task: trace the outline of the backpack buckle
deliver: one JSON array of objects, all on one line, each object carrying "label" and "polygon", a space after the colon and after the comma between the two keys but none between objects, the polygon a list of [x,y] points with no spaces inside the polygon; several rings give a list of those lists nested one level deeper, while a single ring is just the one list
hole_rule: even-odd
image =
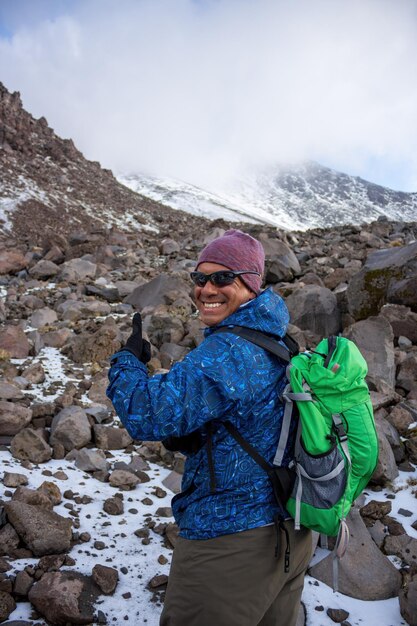
[{"label": "backpack buckle", "polygon": [[340,442],[343,442],[348,440],[347,436],[342,419],[341,418],[340,414],[336,414],[332,416],[334,429]]}]

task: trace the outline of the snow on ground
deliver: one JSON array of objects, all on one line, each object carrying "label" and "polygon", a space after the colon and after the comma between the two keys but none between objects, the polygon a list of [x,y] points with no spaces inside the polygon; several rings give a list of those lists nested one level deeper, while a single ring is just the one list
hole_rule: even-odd
[{"label": "snow on ground", "polygon": [[[119,583],[113,596],[101,596],[96,608],[106,615],[108,623],[117,626],[128,623],[158,626],[161,604],[152,600],[153,595],[147,588],[150,579],[157,574],[168,574],[171,551],[164,546],[160,535],[150,530],[151,543],[145,546],[133,531],[144,527],[149,516],[158,523],[173,522],[172,518],[159,518],[155,516],[157,508],[169,506],[172,495],[161,483],[170,471],[155,464],[150,464],[150,482],[138,485],[135,490],[124,492],[124,515],[110,516],[103,511],[103,501],[112,496],[118,491],[107,483],[102,483],[76,468],[72,462],[53,460],[44,465],[26,469],[6,451],[0,451],[0,460],[4,471],[24,473],[29,479],[28,487],[35,489],[45,480],[54,482],[62,492],[70,488],[76,495],[91,497],[92,503],[75,506],[79,513],[80,525],[79,532],[88,532],[92,536],[89,542],[74,546],[70,554],[76,561],[75,569],[88,576],[97,563],[117,568],[119,572]],[[307,626],[329,626],[333,623],[325,612],[329,608],[342,608],[349,612],[348,622],[353,626],[395,626],[406,625],[400,614],[398,598],[381,601],[367,602],[353,599],[333,591],[328,586],[307,576],[303,596],[307,611]],[[403,486],[393,502],[392,515],[406,525],[404,518],[396,512],[400,507],[415,510],[415,498],[403,472],[397,481],[396,487]],[[9,619],[28,619],[30,612],[30,604],[20,603]],[[36,563],[38,559],[22,559],[10,562],[17,572],[27,565]],[[64,516],[68,516],[68,510],[64,505],[72,500],[65,500],[53,510]],[[130,462],[130,455],[116,451],[112,460]],[[369,499],[384,499],[387,491],[379,492],[369,492]],[[53,476],[59,470],[65,471],[69,480],[61,480]],[[165,489],[167,495],[161,499],[155,496],[157,487]],[[93,547],[94,541],[102,541],[107,546],[99,551]],[[165,564],[160,564],[157,559],[162,556],[169,561]],[[152,505],[147,505],[142,502],[146,498],[152,499]],[[417,532],[406,527],[411,536],[416,536]],[[45,476],[44,470],[52,471],[52,476]],[[0,497],[4,497],[4,487],[0,486],[2,491]],[[122,596],[127,593],[132,595],[127,599]],[[417,480],[417,469],[412,476]]]},{"label": "snow on ground", "polygon": [[[64,504],[72,503],[79,514],[79,533],[89,532],[92,540],[73,546],[70,555],[77,563],[71,568],[89,576],[95,564],[100,564],[117,568],[120,580],[113,596],[101,596],[95,608],[105,614],[109,625],[120,626],[127,624],[157,626],[162,606],[156,595],[147,588],[149,582],[156,574],[168,574],[172,552],[164,546],[162,537],[151,529],[149,546],[133,533],[144,526],[149,518],[160,523],[172,522],[174,518],[156,517],[156,510],[161,507],[169,507],[173,494],[161,484],[170,471],[158,465],[150,463],[149,482],[140,484],[132,491],[123,491],[124,511],[123,515],[111,516],[103,511],[104,500],[115,495],[118,491],[108,483],[100,482],[87,473],[77,469],[71,461],[55,460],[27,469],[7,451],[0,451],[0,461],[3,471],[22,473],[28,477],[28,487],[35,489],[45,480],[54,482],[62,493],[70,489],[74,494],[91,498],[91,503],[76,505],[73,500],[65,499],[53,510],[68,518],[68,510]],[[341,608],[349,612],[348,622],[353,626],[407,626],[401,617],[398,598],[369,602],[353,599],[335,592],[323,583],[307,576],[302,598],[307,610],[307,626],[330,626],[335,623],[326,614],[327,608]],[[417,531],[410,526],[415,516],[405,517],[398,510],[416,511],[417,469],[412,472],[401,472],[390,489],[385,488],[379,491],[366,490],[365,501],[390,499],[393,507],[390,515],[402,523],[409,536],[417,538]],[[54,396],[45,393],[52,380],[58,384],[54,391],[62,390],[68,380],[75,380],[66,375],[66,359],[55,348],[44,348],[34,360],[41,361],[46,373],[46,381],[29,389],[41,401],[51,400]],[[9,620],[30,620],[31,607],[29,603],[19,603]],[[38,559],[20,559],[10,562],[13,568],[12,573],[22,570],[26,565],[37,563]],[[109,463],[120,461],[130,462],[131,456],[122,451],[112,451]],[[314,560],[319,560],[329,553],[318,547]],[[4,492],[8,491],[0,481],[0,499],[8,499]],[[63,480],[53,474],[63,470],[69,479]],[[96,541],[105,543],[105,549],[93,548]],[[165,490],[166,494],[163,498],[156,496],[158,488]],[[401,565],[398,558],[392,560],[397,567]]]}]

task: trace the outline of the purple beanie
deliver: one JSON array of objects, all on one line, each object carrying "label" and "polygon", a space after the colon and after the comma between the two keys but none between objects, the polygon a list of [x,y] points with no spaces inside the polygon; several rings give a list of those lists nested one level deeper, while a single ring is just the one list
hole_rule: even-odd
[{"label": "purple beanie", "polygon": [[251,236],[239,230],[232,229],[225,232],[223,236],[217,238],[207,245],[200,254],[197,262],[196,269],[202,263],[207,262],[219,264],[236,271],[243,270],[249,270],[259,272],[260,276],[253,274],[245,274],[239,277],[256,295],[260,291],[264,269],[265,254],[262,244]]}]

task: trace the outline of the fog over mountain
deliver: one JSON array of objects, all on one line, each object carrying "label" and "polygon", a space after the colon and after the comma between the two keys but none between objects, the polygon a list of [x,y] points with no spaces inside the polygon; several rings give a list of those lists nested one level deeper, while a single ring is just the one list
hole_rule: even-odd
[{"label": "fog over mountain", "polygon": [[215,191],[201,188],[177,180],[152,177],[140,174],[120,175],[118,180],[136,192],[169,206],[211,219],[222,217],[234,221],[245,221],[270,224],[287,229],[305,230],[309,228],[331,226],[349,223],[357,224],[374,220],[381,216],[400,221],[414,220],[417,216],[417,193],[400,192],[330,169],[312,161],[266,169],[260,172],[252,172],[224,189]]}]

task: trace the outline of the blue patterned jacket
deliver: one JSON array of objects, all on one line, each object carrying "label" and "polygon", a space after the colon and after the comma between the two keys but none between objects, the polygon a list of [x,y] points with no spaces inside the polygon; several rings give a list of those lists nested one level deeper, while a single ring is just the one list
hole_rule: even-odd
[{"label": "blue patterned jacket", "polygon": [[[268,288],[254,299],[242,306],[218,325],[205,329],[205,340],[167,373],[148,377],[146,366],[130,353],[122,350],[113,357],[107,393],[125,427],[133,438],[144,440],[160,440],[170,436],[183,436],[199,429],[204,439],[207,435],[207,424],[212,423],[212,453],[215,487],[210,479],[207,445],[187,457],[181,492],[173,498],[172,508],[182,536],[189,539],[206,539],[237,532],[272,523],[274,515],[278,510],[267,475],[225,429],[223,422],[229,419],[266,460],[273,462],[282,422],[283,408],[280,396],[286,384],[285,365],[273,355],[252,343],[232,333],[212,333],[218,326],[239,325],[266,332],[277,337],[284,336],[289,319],[287,308],[281,297]],[[287,465],[290,457],[286,453],[283,464]]]}]

